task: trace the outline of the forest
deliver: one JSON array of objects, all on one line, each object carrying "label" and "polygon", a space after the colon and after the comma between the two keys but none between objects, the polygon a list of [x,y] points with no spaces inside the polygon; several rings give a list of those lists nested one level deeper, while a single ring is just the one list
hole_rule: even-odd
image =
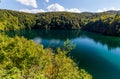
[{"label": "forest", "polygon": [[109,11],[98,13],[93,13],[87,12],[79,13],[61,12],[51,12],[41,13],[33,14],[21,12],[14,11],[8,10],[0,10],[0,29],[1,31],[8,30],[13,30],[28,29],[32,29],[49,30],[80,30],[78,29],[83,30],[98,33],[100,33],[106,35],[120,36],[120,12],[118,11]]}]

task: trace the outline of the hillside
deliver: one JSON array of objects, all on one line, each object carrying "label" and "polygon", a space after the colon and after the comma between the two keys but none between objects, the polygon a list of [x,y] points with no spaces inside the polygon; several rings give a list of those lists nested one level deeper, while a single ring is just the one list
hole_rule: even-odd
[{"label": "hillside", "polygon": [[[40,45],[35,43],[31,40],[28,40],[23,37],[20,37],[16,36],[12,38],[7,36],[8,35],[0,34],[0,79],[65,79],[63,78],[70,79],[92,79],[92,76],[87,72],[83,69],[78,68],[77,64],[70,58],[72,57],[66,56],[66,55],[70,49],[71,48],[64,49],[58,48],[56,51],[49,48],[44,49],[43,45]],[[66,46],[64,47],[66,48]],[[67,45],[67,42],[66,43]]]},{"label": "hillside", "polygon": [[66,29],[65,30],[79,29],[94,32],[100,33],[102,34],[109,35],[120,36],[120,11],[108,11],[100,13],[92,13],[88,12],[78,13],[60,12],[51,12],[43,13],[33,14],[20,12],[7,10],[0,10],[0,30],[11,30],[28,29],[33,29],[56,30]]},{"label": "hillside", "polygon": [[[72,60],[70,56],[66,55],[72,50],[73,46],[68,48],[67,46],[69,42],[65,42],[64,47],[62,48],[57,48],[53,50],[52,48],[44,48],[44,46],[40,44],[41,45],[37,44],[31,40],[28,40],[23,37],[18,36],[12,37],[10,37],[3,33],[0,33],[0,79],[65,79],[63,78],[71,79],[75,78],[76,79],[92,79],[92,76],[87,72],[83,69],[78,67],[77,63],[76,63]],[[7,10],[0,10],[0,30],[3,31],[15,30],[26,29],[47,29],[45,28],[41,28],[41,26],[36,26],[40,24],[38,23],[44,24],[45,22],[44,20],[47,20],[47,19],[48,18],[44,19],[43,14],[32,14],[20,12],[13,11]],[[54,14],[56,15],[56,13],[52,13],[53,15],[49,14],[52,15],[48,17],[54,17]],[[39,22],[38,21],[37,23],[38,19],[43,20]],[[49,15],[45,13],[46,14],[45,16]],[[48,21],[49,22],[50,19],[48,19]],[[41,18],[43,19],[40,19]]]}]

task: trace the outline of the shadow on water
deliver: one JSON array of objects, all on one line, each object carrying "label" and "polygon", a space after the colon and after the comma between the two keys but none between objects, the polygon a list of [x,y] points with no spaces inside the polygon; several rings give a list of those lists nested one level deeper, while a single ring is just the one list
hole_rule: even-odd
[{"label": "shadow on water", "polygon": [[46,31],[38,30],[21,30],[19,31],[15,31],[3,32],[7,35],[11,37],[12,37],[16,36],[14,35],[23,36],[28,39],[31,39],[37,43],[42,44],[46,47],[56,48],[57,47],[62,47],[64,42],[66,39],[70,39],[72,42],[76,44],[76,48],[72,50],[72,52],[70,54],[73,59],[77,64],[78,62],[79,67],[86,69],[91,75],[92,73],[93,79],[120,79],[120,38],[118,37],[102,36],[104,35],[96,34],[79,30],[50,30]]},{"label": "shadow on water", "polygon": [[5,34],[11,37],[12,37],[16,36],[14,35],[23,36],[28,39],[32,39],[36,37],[40,37],[46,39],[57,39],[65,41],[67,39],[75,39],[81,37],[83,38],[86,37],[90,38],[94,40],[94,42],[98,43],[99,42],[103,45],[107,45],[109,49],[120,47],[120,41],[119,43],[120,39],[119,37],[104,36],[99,34],[96,34],[92,33],[79,30],[64,30],[66,31],[62,30],[51,30],[53,31],[49,30],[45,31],[47,30],[19,30],[17,31],[9,31],[5,32]]},{"label": "shadow on water", "polygon": [[35,37],[41,37],[45,39],[55,39],[66,40],[67,38],[71,39],[78,38],[76,37],[81,36],[80,33],[81,35],[80,31],[81,33],[80,29],[79,31],[71,30],[72,31],[66,30],[67,31],[61,30],[51,30],[53,31],[49,30],[20,30],[16,31],[6,31],[5,34],[11,37],[12,37],[16,36],[14,35],[23,36],[28,39],[33,39]]}]

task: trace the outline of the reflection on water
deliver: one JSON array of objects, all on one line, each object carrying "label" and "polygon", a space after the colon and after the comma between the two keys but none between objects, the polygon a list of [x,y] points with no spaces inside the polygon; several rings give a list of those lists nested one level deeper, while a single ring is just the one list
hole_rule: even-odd
[{"label": "reflection on water", "polygon": [[36,37],[32,40],[39,44],[43,44],[45,46],[43,47],[48,47],[53,48],[62,47],[64,42],[65,41],[63,41],[56,39],[49,39],[51,40],[45,39],[41,39],[41,37]]},{"label": "reflection on water", "polygon": [[62,47],[65,40],[68,39],[69,39],[76,44],[76,47],[70,54],[75,62],[78,63],[79,66],[85,69],[90,73],[93,75],[93,79],[120,79],[120,38],[118,37],[103,36],[99,34],[96,34],[83,31],[77,30],[71,30],[67,31],[59,30],[46,31],[34,30],[29,31],[27,30],[23,30],[21,31],[16,31],[6,32],[7,35],[13,37],[16,35],[23,36],[28,39],[31,39],[37,43],[45,45],[43,46],[46,47],[50,47],[54,48],[58,47]]},{"label": "reflection on water", "polygon": [[99,42],[96,43],[93,39],[87,37],[85,38],[80,38],[72,40],[76,43],[76,46],[77,44],[76,49],[73,50],[71,54],[71,55],[75,57],[73,58],[77,60],[75,61],[79,61],[79,65],[88,70],[89,70],[90,73],[92,73],[94,79],[119,79],[120,77],[119,73],[120,75],[120,47],[119,50],[116,51],[116,48],[110,49],[108,51],[108,47],[107,45],[103,45]]},{"label": "reflection on water", "polygon": [[42,39],[38,37],[37,37],[32,40],[39,44],[42,42]]}]

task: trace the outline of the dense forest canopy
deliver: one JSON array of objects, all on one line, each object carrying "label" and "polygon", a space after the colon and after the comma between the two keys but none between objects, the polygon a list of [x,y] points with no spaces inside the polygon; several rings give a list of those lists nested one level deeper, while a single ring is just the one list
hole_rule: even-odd
[{"label": "dense forest canopy", "polygon": [[91,75],[87,73],[84,69],[79,69],[77,66],[70,57],[66,56],[66,55],[71,49],[72,48],[67,48],[66,45],[67,43],[68,45],[69,41],[65,42],[65,49],[61,49],[61,48],[56,49],[56,51],[49,48],[44,49],[43,46],[35,43],[31,40],[26,40],[25,38],[16,36],[16,37],[11,38],[3,34],[0,34],[0,79],[92,79]]},{"label": "dense forest canopy", "polygon": [[99,13],[93,13],[87,12],[79,13],[61,12],[51,12],[41,13],[33,14],[21,12],[6,10],[0,10],[0,30],[11,30],[28,29],[33,29],[56,30],[64,29],[67,30],[76,29],[80,29],[88,31],[102,33],[102,34],[111,35],[120,36],[120,11],[110,11]]}]

